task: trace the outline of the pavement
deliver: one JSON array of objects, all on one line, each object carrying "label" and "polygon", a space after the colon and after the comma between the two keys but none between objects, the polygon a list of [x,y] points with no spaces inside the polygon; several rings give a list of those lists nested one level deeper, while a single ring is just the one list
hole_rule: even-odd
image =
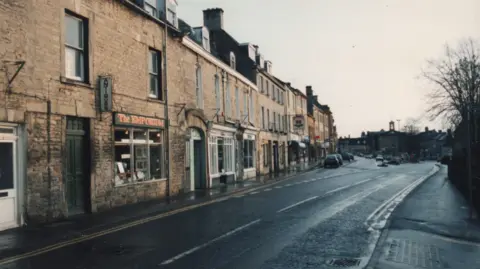
[{"label": "pavement", "polygon": [[[336,169],[317,169],[272,182],[258,185],[220,196],[159,212],[151,210],[151,214],[138,215],[104,226],[99,225],[76,236],[70,236],[50,244],[34,244],[35,238],[10,232],[0,233],[0,268],[145,268],[219,269],[254,268],[276,269],[287,268],[362,268],[368,265],[374,268],[397,268],[381,265],[383,246],[388,242],[397,212],[410,212],[404,206],[408,204],[415,210],[418,202],[408,202],[435,177],[436,165],[431,162],[384,167],[377,167],[375,161],[360,158],[355,163]],[[68,225],[50,228],[61,233]],[[465,230],[476,230],[476,223],[471,223]],[[475,233],[471,232],[463,235],[468,237]],[[456,219],[458,215],[452,215],[452,220]],[[39,227],[39,233],[45,231]]]},{"label": "pavement", "polygon": [[410,195],[393,213],[388,222],[388,229],[384,229],[368,267],[370,269],[396,268],[400,269],[409,268],[449,268],[476,269],[480,268],[480,223],[476,215],[473,220],[469,218],[469,208],[465,200],[454,186],[447,180],[447,166],[441,166],[440,172],[428,180],[415,190]]}]

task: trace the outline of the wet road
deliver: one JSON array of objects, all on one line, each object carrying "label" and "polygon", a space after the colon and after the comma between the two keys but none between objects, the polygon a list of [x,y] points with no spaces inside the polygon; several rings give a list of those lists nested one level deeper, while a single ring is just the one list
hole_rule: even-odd
[{"label": "wet road", "polygon": [[152,221],[123,230],[0,266],[0,268],[150,268],[206,268],[210,269],[261,268],[333,268],[328,263],[334,258],[356,258],[348,262],[358,262],[360,266],[366,263],[374,248],[378,233],[371,228],[381,224],[388,213],[383,207],[397,194],[406,189],[432,170],[434,163],[407,164],[378,168],[372,160],[361,159],[355,163],[338,169],[316,170],[259,190],[226,198],[222,201]]}]

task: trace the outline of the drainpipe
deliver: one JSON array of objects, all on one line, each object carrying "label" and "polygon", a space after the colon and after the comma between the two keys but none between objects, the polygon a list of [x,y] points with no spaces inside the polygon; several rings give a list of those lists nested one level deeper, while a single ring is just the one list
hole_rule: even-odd
[{"label": "drainpipe", "polygon": [[167,11],[167,0],[164,0],[164,16],[163,20],[164,24],[163,47],[163,67],[164,73],[163,71],[164,80],[163,78],[164,100],[165,100],[164,107],[165,129],[165,159],[164,157],[165,165],[165,175],[167,179],[167,198],[171,198],[171,189],[170,164],[170,159],[169,150],[170,144],[169,135],[170,125],[169,121],[168,100],[168,87],[167,66],[168,68],[167,61],[167,42],[168,34]]},{"label": "drainpipe", "polygon": [[51,217],[53,216],[52,207],[52,184],[51,163],[51,130],[50,132],[51,126],[51,102],[49,99],[47,102],[47,131],[47,170],[48,186],[49,194],[48,201],[48,205],[47,220],[51,222]]}]

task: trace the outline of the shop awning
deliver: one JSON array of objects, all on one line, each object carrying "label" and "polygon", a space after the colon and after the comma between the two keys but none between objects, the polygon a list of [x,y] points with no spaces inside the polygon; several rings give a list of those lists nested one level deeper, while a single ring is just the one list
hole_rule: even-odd
[{"label": "shop awning", "polygon": [[300,147],[301,148],[306,148],[306,144],[298,141],[292,140],[290,142],[291,145],[296,145]]}]

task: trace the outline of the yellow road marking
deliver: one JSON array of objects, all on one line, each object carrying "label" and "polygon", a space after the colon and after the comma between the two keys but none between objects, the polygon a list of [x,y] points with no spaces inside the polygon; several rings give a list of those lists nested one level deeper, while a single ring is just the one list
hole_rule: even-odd
[{"label": "yellow road marking", "polygon": [[47,253],[55,250],[86,241],[123,230],[173,215],[180,213],[226,200],[226,198],[251,192],[274,185],[297,176],[305,174],[311,171],[307,171],[307,172],[290,176],[278,181],[273,182],[262,185],[255,188],[248,189],[242,189],[238,191],[230,193],[229,195],[216,198],[210,201],[205,202],[188,206],[145,218],[97,232],[77,238],[57,243],[41,248],[22,254],[6,258],[0,260],[0,265],[3,265],[17,261]]}]

